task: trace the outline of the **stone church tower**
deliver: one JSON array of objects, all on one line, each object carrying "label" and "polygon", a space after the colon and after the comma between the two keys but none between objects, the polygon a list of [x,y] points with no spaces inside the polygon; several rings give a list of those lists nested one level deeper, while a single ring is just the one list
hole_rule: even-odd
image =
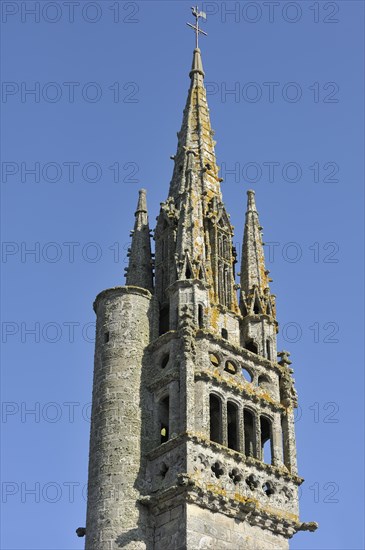
[{"label": "stone church tower", "polygon": [[86,541],[86,550],[146,549],[151,550],[247,550],[287,549],[289,540],[298,530],[315,530],[316,523],[302,523],[298,516],[298,488],[302,481],[297,472],[293,411],[297,404],[288,352],[277,352],[276,339],[278,328],[275,310],[275,296],[271,294],[254,191],[248,191],[239,286],[235,281],[236,252],[232,244],[233,228],[223,202],[204,82],[204,73],[200,50],[195,48],[190,75],[190,85],[177,147],[168,197],[162,204],[154,234],[155,256],[151,251],[150,235],[145,190],[140,190],[125,285],[105,290],[98,295],[94,304],[97,321],[90,449]]}]

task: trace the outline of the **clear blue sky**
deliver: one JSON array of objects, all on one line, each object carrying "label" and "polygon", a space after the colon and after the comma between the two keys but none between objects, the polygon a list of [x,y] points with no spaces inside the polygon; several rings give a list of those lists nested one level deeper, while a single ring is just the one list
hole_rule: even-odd
[{"label": "clear blue sky", "polygon": [[[3,364],[2,547],[6,549],[81,549],[85,540],[76,538],[75,529],[85,524],[84,486],[87,480],[89,425],[93,362],[93,299],[102,289],[124,283],[125,254],[139,187],[147,188],[152,227],[161,201],[166,198],[176,141],[186,97],[194,39],[184,22],[191,21],[190,2],[80,2],[73,11],[62,2],[2,2],[3,130],[2,158],[3,228]],[[362,262],[363,172],[363,1],[303,2],[265,3],[206,2],[208,37],[201,41],[218,162],[223,167],[223,197],[236,229],[235,241],[240,244],[247,189],[254,187],[266,242],[273,253],[267,267],[271,270],[281,329],[278,348],[291,351],[300,406],[296,423],[300,474],[305,478],[301,499],[301,519],[320,523],[318,532],[298,534],[291,543],[291,549],[364,549],[363,529],[363,266]],[[240,8],[234,15],[224,14],[224,8]],[[35,7],[40,14],[26,12]]]}]

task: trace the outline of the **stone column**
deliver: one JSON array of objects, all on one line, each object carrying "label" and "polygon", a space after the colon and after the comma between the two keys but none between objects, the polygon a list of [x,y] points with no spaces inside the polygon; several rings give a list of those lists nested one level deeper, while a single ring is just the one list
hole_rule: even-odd
[{"label": "stone column", "polygon": [[133,550],[147,548],[138,505],[139,492],[136,487],[140,473],[141,459],[141,404],[140,399],[142,362],[145,348],[149,341],[150,333],[149,320],[150,292],[136,287],[118,287],[104,291],[98,295],[94,305],[97,319],[89,464],[87,515],[86,530],[86,550],[113,550],[121,547]]},{"label": "stone column", "polygon": [[221,410],[222,426],[222,444],[227,447],[228,445],[228,432],[227,411],[227,403],[226,399],[222,399],[221,402],[222,412]]},{"label": "stone column", "polygon": [[169,385],[169,422],[170,426],[169,428],[170,438],[177,436],[180,432],[180,399],[179,380],[174,380]]},{"label": "stone column", "polygon": [[281,424],[280,413],[276,413],[273,420],[272,425],[272,438],[273,460],[273,465],[278,466],[283,465],[283,460],[282,429]]},{"label": "stone column", "polygon": [[261,441],[261,431],[260,420],[260,416],[257,412],[254,415],[254,431],[255,435],[254,448],[255,446],[254,452],[254,456],[260,460],[264,459],[263,458],[262,456]]},{"label": "stone column", "polygon": [[242,453],[244,453],[244,416],[243,407],[241,403],[238,407],[238,413],[237,411],[238,417],[238,423],[237,427],[238,433],[238,451]]},{"label": "stone column", "polygon": [[295,436],[294,411],[292,407],[288,407],[286,410],[286,415],[282,415],[283,442],[284,440],[284,460],[285,464],[291,473],[297,475],[296,441]]}]

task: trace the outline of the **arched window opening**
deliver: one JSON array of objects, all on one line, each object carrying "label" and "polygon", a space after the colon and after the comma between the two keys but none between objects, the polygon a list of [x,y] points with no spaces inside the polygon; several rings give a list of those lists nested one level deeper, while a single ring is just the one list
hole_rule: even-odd
[{"label": "arched window opening", "polygon": [[204,326],[204,315],[203,306],[204,305],[200,304],[198,306],[198,325],[201,330]]},{"label": "arched window opening", "polygon": [[248,350],[256,354],[258,353],[258,349],[257,344],[252,340],[250,340],[246,342],[245,347]]},{"label": "arched window opening", "polygon": [[238,451],[239,450],[238,443],[238,409],[237,405],[231,402],[227,402],[227,420],[228,442],[228,448]]},{"label": "arched window opening", "polygon": [[253,378],[252,374],[246,369],[244,368],[242,368],[241,371],[243,377],[246,381],[251,383]]},{"label": "arched window opening", "polygon": [[218,356],[214,353],[209,353],[209,358],[211,363],[214,367],[218,367],[220,362],[220,360]]},{"label": "arched window opening", "polygon": [[271,421],[265,417],[261,416],[260,419],[261,444],[261,460],[268,464],[272,464],[272,432]]},{"label": "arched window opening", "polygon": [[223,328],[221,330],[221,334],[222,338],[226,339],[227,341],[228,337],[228,333],[227,329]]},{"label": "arched window opening", "polygon": [[169,354],[165,354],[162,359],[161,364],[161,368],[164,369],[167,365],[169,361],[169,356],[170,358]]},{"label": "arched window opening", "polygon": [[261,312],[261,307],[259,302],[257,298],[258,297],[256,297],[254,305],[254,314],[260,314]]},{"label": "arched window opening", "polygon": [[159,408],[159,418],[160,440],[161,445],[162,444],[169,440],[169,396],[167,396],[160,401]]},{"label": "arched window opening", "polygon": [[222,444],[222,421],[221,406],[221,402],[219,398],[211,393],[210,398],[210,440]]},{"label": "arched window opening", "polygon": [[167,305],[163,307],[162,307],[160,311],[159,324],[159,335],[161,335],[169,331],[169,306]]},{"label": "arched window opening", "polygon": [[265,482],[262,487],[265,494],[269,497],[275,493],[274,489],[271,483],[269,482]]},{"label": "arched window opening", "polygon": [[255,429],[254,416],[252,412],[248,409],[244,409],[244,429],[245,451],[245,455],[251,457],[255,457]]},{"label": "arched window opening", "polygon": [[237,367],[232,361],[228,360],[227,362],[226,360],[225,369],[223,369],[231,374],[236,374],[237,372]]},{"label": "arched window opening", "polygon": [[109,332],[105,332],[104,335],[104,343],[108,343],[110,339],[110,334]]},{"label": "arched window opening", "polygon": [[185,274],[185,278],[187,279],[191,279],[192,277],[192,273],[190,268],[188,264],[186,267]]},{"label": "arched window opening", "polygon": [[271,360],[271,343],[269,339],[267,339],[266,342],[266,355],[269,360]]}]

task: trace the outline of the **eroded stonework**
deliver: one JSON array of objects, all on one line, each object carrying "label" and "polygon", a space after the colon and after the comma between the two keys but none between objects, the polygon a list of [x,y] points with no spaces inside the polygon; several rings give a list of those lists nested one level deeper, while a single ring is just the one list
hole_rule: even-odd
[{"label": "eroded stonework", "polygon": [[240,285],[236,283],[236,252],[232,244],[233,229],[222,200],[205,87],[200,50],[195,49],[190,76],[191,82],[174,160],[174,169],[167,200],[162,204],[155,232],[155,255],[151,253],[150,235],[145,190],[140,190],[127,272],[127,286],[109,289],[100,293],[94,304],[97,320],[90,450],[86,542],[86,550],[195,550],[200,549],[255,550],[288,549],[288,541],[298,530],[315,530],[316,524],[299,521],[298,488],[302,481],[297,472],[294,415],[297,399],[288,352],[278,352],[276,346],[277,324],[275,301],[265,264],[262,235],[253,191],[249,191],[243,241]]}]

